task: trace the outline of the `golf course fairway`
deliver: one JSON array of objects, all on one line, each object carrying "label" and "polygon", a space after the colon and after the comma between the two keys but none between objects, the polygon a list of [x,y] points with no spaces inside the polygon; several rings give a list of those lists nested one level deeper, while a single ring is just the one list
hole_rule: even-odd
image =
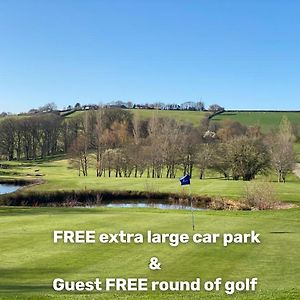
[{"label": "golf course fairway", "polygon": [[[189,211],[123,208],[45,208],[23,207],[0,207],[0,259],[1,263],[0,280],[0,299],[129,299],[166,299],[181,299],[185,297],[192,299],[300,299],[300,291],[297,287],[300,281],[300,254],[299,250],[300,234],[299,209],[264,211],[195,211],[195,232],[191,228],[191,215]],[[66,280],[93,280],[97,277],[144,278],[151,280],[194,280],[197,276],[203,280],[213,280],[219,276],[224,280],[243,280],[247,278],[258,277],[257,291],[237,292],[228,296],[223,289],[217,292],[198,291],[168,292],[55,292],[52,288],[53,278],[62,278]],[[94,230],[98,233],[116,233],[122,230],[128,232],[145,234],[148,230],[161,233],[219,233],[245,233],[253,230],[260,234],[261,244],[231,244],[226,247],[220,242],[213,244],[200,244],[188,243],[172,247],[168,244],[99,244],[53,244],[53,230],[83,230]],[[152,256],[157,256],[161,263],[161,270],[153,271],[148,268],[149,261]]]}]

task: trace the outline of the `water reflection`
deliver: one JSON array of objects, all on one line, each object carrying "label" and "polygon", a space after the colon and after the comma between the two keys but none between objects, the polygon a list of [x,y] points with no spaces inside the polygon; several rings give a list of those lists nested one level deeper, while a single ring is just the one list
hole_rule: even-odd
[{"label": "water reflection", "polygon": [[[140,202],[138,203],[111,203],[103,205],[101,206],[116,208],[152,208],[165,209],[184,210],[191,210],[191,207],[189,206],[176,204],[172,204],[154,203],[144,203]],[[197,208],[193,208],[193,210],[205,210],[203,209]]]},{"label": "water reflection", "polygon": [[0,194],[5,194],[14,192],[20,188],[21,187],[17,185],[7,184],[0,184]]}]

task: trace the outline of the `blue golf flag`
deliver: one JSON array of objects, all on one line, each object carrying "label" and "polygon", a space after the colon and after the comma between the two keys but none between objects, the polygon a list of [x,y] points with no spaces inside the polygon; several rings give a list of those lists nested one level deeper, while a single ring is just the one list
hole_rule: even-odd
[{"label": "blue golf flag", "polygon": [[190,183],[190,176],[191,175],[187,174],[186,175],[179,179],[181,183],[181,185],[189,185]]}]

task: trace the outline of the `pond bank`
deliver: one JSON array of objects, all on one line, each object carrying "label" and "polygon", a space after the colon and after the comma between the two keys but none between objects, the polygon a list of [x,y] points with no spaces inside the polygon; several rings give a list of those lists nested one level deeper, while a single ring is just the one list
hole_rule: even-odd
[{"label": "pond bank", "polygon": [[44,180],[14,179],[5,178],[0,180],[0,185],[5,184],[12,185],[12,188],[2,194],[0,189],[0,206],[12,206],[57,207],[87,207],[114,205],[120,204],[123,207],[133,207],[139,205],[142,207],[165,206],[174,206],[174,209],[186,209],[192,204],[193,208],[198,209],[227,210],[252,210],[287,209],[296,207],[296,205],[289,203],[275,201],[270,203],[267,207],[251,204],[244,199],[236,200],[227,199],[220,196],[196,195],[188,195],[185,193],[149,192],[143,191],[136,191],[86,190],[80,190],[66,191],[62,190],[56,191],[33,191],[27,188],[32,186],[41,184],[45,182]]},{"label": "pond bank", "polygon": [[244,206],[238,201],[234,201],[222,199],[218,199],[205,195],[200,195],[190,196],[175,194],[155,192],[119,191],[94,191],[96,190],[71,191],[41,192],[22,190],[18,190],[17,192],[9,194],[0,195],[0,205],[11,206],[46,206],[51,207],[62,206],[66,207],[83,206],[98,206],[116,203],[136,203],[140,202],[149,205],[154,204],[188,206],[192,203],[194,208],[211,209],[244,209],[245,210],[251,209]]},{"label": "pond bank", "polygon": [[44,183],[43,182],[42,180],[36,180],[24,179],[6,178],[1,178],[0,180],[0,184],[4,184],[13,185],[21,186],[22,187],[32,185]]}]

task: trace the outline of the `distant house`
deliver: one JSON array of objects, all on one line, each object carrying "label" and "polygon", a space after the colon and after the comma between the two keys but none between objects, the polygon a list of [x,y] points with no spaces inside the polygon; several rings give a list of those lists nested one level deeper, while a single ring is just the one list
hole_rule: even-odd
[{"label": "distant house", "polygon": [[91,105],[84,105],[80,108],[83,110],[96,110],[100,107],[97,105],[89,104]]},{"label": "distant house", "polygon": [[167,104],[161,108],[164,110],[180,110],[180,105],[176,104]]},{"label": "distant house", "polygon": [[196,103],[194,102],[188,101],[190,102],[185,102],[180,105],[180,109],[183,110],[190,110],[195,111],[196,109]]},{"label": "distant house", "polygon": [[139,109],[154,109],[154,107],[147,104],[136,104],[132,107],[134,108]]}]

